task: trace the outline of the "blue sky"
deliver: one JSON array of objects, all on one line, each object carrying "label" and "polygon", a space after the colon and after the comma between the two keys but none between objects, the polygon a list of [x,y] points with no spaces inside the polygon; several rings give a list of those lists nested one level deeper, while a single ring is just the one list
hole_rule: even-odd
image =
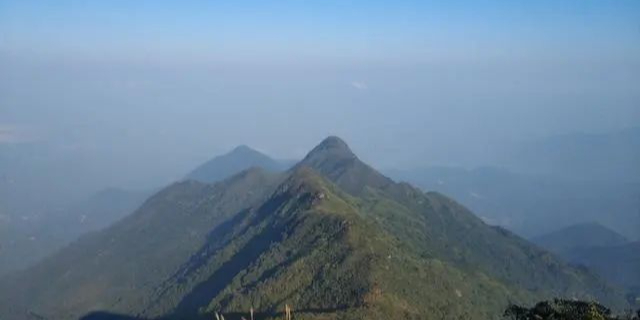
[{"label": "blue sky", "polygon": [[396,62],[417,62],[457,59],[629,59],[640,54],[640,1],[571,0],[565,1],[253,1],[24,1],[0,1],[1,50],[17,55],[51,55],[84,59],[109,60],[135,60],[151,58],[167,62],[183,62],[189,60],[199,62],[239,61],[267,62],[299,60],[346,60]]},{"label": "blue sky", "polygon": [[345,138],[364,159],[380,167],[443,165],[477,166],[496,163],[499,153],[507,145],[550,135],[574,132],[609,132],[640,125],[640,0],[424,1],[68,1],[0,1],[0,145],[39,142],[68,157],[83,158],[89,172],[81,174],[111,186],[155,186],[174,179],[206,159],[245,143],[277,157],[299,158],[326,135],[335,134]]}]

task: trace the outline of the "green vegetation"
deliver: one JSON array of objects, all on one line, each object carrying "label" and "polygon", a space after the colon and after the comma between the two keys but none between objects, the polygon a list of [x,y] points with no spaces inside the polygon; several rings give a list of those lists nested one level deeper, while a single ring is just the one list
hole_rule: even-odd
[{"label": "green vegetation", "polygon": [[595,302],[590,302],[556,299],[552,301],[543,301],[530,308],[514,305],[509,306],[504,313],[505,318],[512,320],[640,320],[640,310],[634,313],[628,312],[623,315],[613,315],[611,310]]},{"label": "green vegetation", "polygon": [[628,302],[633,306],[640,307],[640,242],[631,242],[616,233],[597,224],[582,224],[563,229],[535,239],[535,243],[559,255],[571,264],[585,266],[610,282],[626,289]]},{"label": "green vegetation", "polygon": [[406,184],[396,183],[362,163],[339,138],[328,138],[291,170],[281,175],[272,175],[258,169],[251,169],[215,185],[185,182],[170,186],[147,201],[136,213],[107,230],[84,238],[43,263],[0,286],[0,316],[4,320],[20,319],[27,312],[58,319],[76,319],[92,311],[100,310],[144,318],[187,319],[211,318],[216,311],[229,320],[249,317],[247,310],[256,309],[256,319],[279,317],[287,304],[294,307],[294,317],[301,319],[499,319],[508,302],[529,303],[557,296],[596,299],[619,309],[627,308],[623,295],[586,271],[570,267],[549,254],[504,230],[488,226],[454,201],[435,193],[425,194]]},{"label": "green vegetation", "polygon": [[629,242],[625,237],[606,227],[594,222],[595,223],[585,223],[573,225],[532,239],[532,242],[550,251],[558,254],[562,256],[570,255],[572,251],[582,248],[599,247],[608,247],[622,245]]},{"label": "green vegetation", "polygon": [[626,289],[628,302],[633,306],[640,307],[640,242],[637,241],[620,245],[605,247],[587,247],[577,248],[567,253],[565,256],[567,260],[577,265],[585,266],[597,273],[610,282],[618,285]]}]

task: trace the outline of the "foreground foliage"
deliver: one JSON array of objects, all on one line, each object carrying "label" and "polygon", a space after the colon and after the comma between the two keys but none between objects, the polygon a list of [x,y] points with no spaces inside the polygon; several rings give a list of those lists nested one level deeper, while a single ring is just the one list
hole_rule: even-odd
[{"label": "foreground foliage", "polygon": [[640,320],[640,309],[634,313],[630,312],[624,315],[613,315],[611,310],[597,303],[571,300],[556,299],[552,301],[543,301],[530,308],[514,305],[509,306],[504,313],[504,318],[512,320]]}]

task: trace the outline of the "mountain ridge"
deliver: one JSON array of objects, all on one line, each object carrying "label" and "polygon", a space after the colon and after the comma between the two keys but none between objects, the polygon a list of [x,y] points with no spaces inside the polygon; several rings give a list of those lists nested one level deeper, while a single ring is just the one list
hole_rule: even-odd
[{"label": "mountain ridge", "polygon": [[561,229],[542,237],[534,239],[535,243],[554,252],[571,264],[588,268],[611,283],[618,285],[626,290],[629,303],[635,306],[640,306],[640,277],[638,271],[640,267],[640,242],[632,242],[605,227],[596,223],[587,223]]},{"label": "mountain ridge", "polygon": [[560,255],[564,255],[581,247],[606,247],[622,245],[628,243],[628,239],[616,232],[596,222],[587,222],[569,226],[553,232],[548,233],[544,235],[533,238],[531,241],[544,248]]},{"label": "mountain ridge", "polygon": [[[388,318],[400,314],[408,318],[422,319],[431,315],[472,319],[497,318],[510,299],[526,302],[557,295],[596,298],[621,308],[624,300],[619,293],[586,272],[572,268],[506,231],[490,227],[454,201],[436,193],[424,193],[407,184],[394,182],[359,160],[342,140],[331,137],[314,148],[297,166],[283,173],[271,174],[262,169],[249,169],[216,184],[185,181],[173,184],[152,197],[135,213],[108,229],[80,240],[47,261],[0,287],[0,309],[22,305],[30,311],[63,319],[75,319],[95,311],[105,311],[145,318],[188,318],[210,317],[215,310],[240,315],[251,307],[271,315],[289,302],[312,319],[345,319]],[[7,316],[8,320],[19,319],[21,310]]]}]

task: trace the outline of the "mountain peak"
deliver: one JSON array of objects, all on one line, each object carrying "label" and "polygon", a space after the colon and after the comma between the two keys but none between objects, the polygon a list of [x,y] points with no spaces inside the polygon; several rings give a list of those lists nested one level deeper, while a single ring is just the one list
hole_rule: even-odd
[{"label": "mountain peak", "polygon": [[244,145],[239,145],[237,146],[231,151],[227,154],[239,154],[254,153],[258,153],[260,152],[248,146],[243,144]]},{"label": "mountain peak", "polygon": [[329,149],[340,149],[346,151],[351,151],[349,147],[344,140],[336,136],[329,136],[323,140],[318,146],[321,147]]},{"label": "mountain peak", "polygon": [[340,138],[336,136],[329,136],[308,153],[304,160],[333,158],[334,159],[352,159],[356,158],[355,154],[351,150],[347,144]]},{"label": "mountain peak", "polygon": [[324,176],[350,194],[360,194],[367,187],[381,188],[392,184],[392,181],[364,163],[354,154],[343,140],[335,136],[329,136],[312,150],[308,154],[297,166],[307,166]]},{"label": "mountain peak", "polygon": [[188,175],[187,179],[195,180],[206,183],[218,182],[244,170],[253,167],[260,167],[269,171],[280,171],[284,169],[282,165],[277,161],[262,153],[246,145],[239,145],[229,152],[225,154],[216,157],[199,166]]}]

